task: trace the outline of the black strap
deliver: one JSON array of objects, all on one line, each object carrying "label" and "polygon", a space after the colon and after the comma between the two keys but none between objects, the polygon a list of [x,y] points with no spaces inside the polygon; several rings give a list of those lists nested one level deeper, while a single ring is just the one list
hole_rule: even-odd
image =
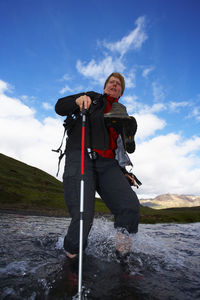
[{"label": "black strap", "polygon": [[[56,176],[57,177],[59,173],[60,168],[60,164],[63,157],[66,153],[66,146],[64,152],[63,152],[61,148],[62,148],[66,132],[68,132],[69,134],[70,129],[71,131],[73,127],[75,123],[75,122],[78,118],[80,116],[80,112],[74,112],[74,113],[67,115],[67,116],[63,123],[64,129],[64,133],[62,138],[61,143],[58,149],[54,150],[53,148],[52,151],[55,152],[60,153],[58,160],[58,168]],[[68,136],[66,139],[66,145],[67,145]]]},{"label": "black strap", "polygon": [[141,184],[142,186],[142,184],[137,177],[133,174],[133,178],[134,178],[138,186],[139,185],[140,186]]},{"label": "black strap", "polygon": [[[64,132],[61,143],[58,149],[54,150],[56,149],[52,149],[53,152],[56,152],[60,154],[58,160],[58,168],[57,170],[56,177],[58,176],[60,168],[60,164],[62,159],[66,152],[66,146],[64,152],[62,152],[62,148],[61,150],[63,143],[64,139],[67,129],[66,127],[64,130]],[[67,136],[66,143],[67,143],[68,138]]]},{"label": "black strap", "polygon": [[62,148],[63,143],[66,132],[67,129],[65,127],[64,132],[61,143],[58,149],[54,150],[56,149],[52,149],[53,152],[55,152],[59,153],[61,151],[62,152],[61,148]]}]

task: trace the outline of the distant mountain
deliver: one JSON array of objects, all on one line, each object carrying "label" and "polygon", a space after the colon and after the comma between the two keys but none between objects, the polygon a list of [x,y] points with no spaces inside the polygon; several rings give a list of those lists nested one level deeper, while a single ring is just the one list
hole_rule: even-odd
[{"label": "distant mountain", "polygon": [[185,195],[169,194],[162,194],[164,195],[160,195],[152,199],[140,199],[140,201],[141,205],[156,209],[172,208],[187,207],[191,207],[200,206],[200,196]]}]

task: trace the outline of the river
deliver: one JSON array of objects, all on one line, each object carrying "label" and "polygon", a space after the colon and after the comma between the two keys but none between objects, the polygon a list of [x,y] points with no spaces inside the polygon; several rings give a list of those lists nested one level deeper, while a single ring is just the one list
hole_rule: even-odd
[{"label": "river", "polygon": [[[116,257],[115,250],[115,240],[116,232],[111,221],[103,218],[95,219],[90,235],[83,266],[84,299],[95,300],[114,300],[118,299],[125,300],[195,300],[200,299],[200,223],[186,224],[164,224],[148,225],[140,224],[139,231],[136,235],[130,235],[131,241],[131,253],[126,262],[125,267],[120,264]],[[68,271],[63,245],[63,239],[70,221],[66,218],[61,218],[0,213],[0,299],[25,299],[29,300],[40,299],[49,300],[76,299],[76,287],[69,282]]]}]

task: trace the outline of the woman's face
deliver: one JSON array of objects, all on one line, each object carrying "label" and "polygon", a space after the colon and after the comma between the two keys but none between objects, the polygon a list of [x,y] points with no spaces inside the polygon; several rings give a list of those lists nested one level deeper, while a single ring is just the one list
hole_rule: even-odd
[{"label": "woman's face", "polygon": [[105,93],[110,96],[114,98],[119,98],[122,94],[122,89],[120,80],[117,77],[111,76],[105,87],[104,92]]}]

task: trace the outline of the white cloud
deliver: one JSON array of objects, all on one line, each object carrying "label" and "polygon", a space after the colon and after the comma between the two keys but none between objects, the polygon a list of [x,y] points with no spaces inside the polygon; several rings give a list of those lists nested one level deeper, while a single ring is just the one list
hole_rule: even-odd
[{"label": "white cloud", "polygon": [[[138,129],[136,135],[136,152],[130,156],[134,165],[134,169],[133,171],[143,183],[142,187],[137,192],[139,196],[153,197],[159,194],[169,193],[186,194],[200,194],[200,160],[199,156],[200,142],[200,137],[196,136],[186,139],[182,136],[180,134],[172,133],[164,135],[159,135],[166,126],[167,124],[165,120],[155,115],[161,111],[169,109],[170,105],[161,103],[154,103],[152,106],[144,105],[138,101],[138,97],[135,95],[123,97],[123,100],[127,108],[129,108],[129,113],[132,112],[138,123]],[[183,102],[179,102],[177,106],[173,106],[174,110],[176,111],[178,107],[183,107],[187,104]],[[198,109],[193,113],[198,116]]]},{"label": "white cloud", "polygon": [[1,81],[0,106],[0,152],[4,154],[20,160],[24,162],[39,168],[53,175],[56,175],[57,161],[57,155],[51,151],[51,149],[58,146],[63,133],[62,121],[60,119],[46,118],[41,122],[35,116],[35,111],[24,104],[17,98],[7,96],[5,93],[9,91],[9,85],[5,82]]},{"label": "white cloud", "polygon": [[67,74],[62,75],[64,76],[59,80],[62,81],[68,81],[72,78],[71,77],[70,75],[66,73]]},{"label": "white cloud", "polygon": [[24,101],[26,102],[29,98],[27,95],[22,95],[20,98]]},{"label": "white cloud", "polygon": [[142,73],[142,76],[145,78],[147,78],[150,73],[154,70],[154,68],[152,65],[151,67],[145,68]]},{"label": "white cloud", "polygon": [[156,131],[163,129],[166,125],[166,124],[165,120],[162,119],[151,113],[136,113],[138,114],[134,114],[134,116],[136,119],[138,124],[138,128],[136,137],[141,140],[143,140],[155,134]]},{"label": "white cloud", "polygon": [[5,91],[8,92],[12,92],[13,87],[9,84],[8,83],[1,80],[0,81],[0,95],[4,93]]},{"label": "white cloud", "polygon": [[187,115],[187,118],[194,118],[198,121],[200,121],[200,111],[199,107],[194,107],[192,111]]},{"label": "white cloud", "polygon": [[[142,187],[136,192],[139,194],[154,195],[166,193],[195,194],[200,194],[200,160],[199,156],[200,142],[200,137],[196,136],[189,139],[185,139],[181,135],[173,133],[165,135],[155,136],[161,130],[166,126],[166,122],[153,113],[159,111],[159,107],[153,106],[145,111],[140,111],[141,106],[137,103],[138,100],[136,96],[129,97],[125,100],[131,104],[131,101],[135,101],[135,105],[138,105],[138,112],[134,115],[138,123],[138,131],[136,135],[136,152],[130,156],[134,164],[134,172],[143,183]],[[60,118],[52,118],[48,117],[41,121],[37,119],[35,111],[16,98],[7,96],[6,93],[9,89],[6,83],[1,81],[0,108],[0,152],[43,170],[55,176],[57,169],[58,155],[50,150],[53,148],[57,148],[60,144],[63,132],[62,122]],[[64,160],[63,160],[60,173],[60,180],[62,176]]]},{"label": "white cloud", "polygon": [[156,103],[151,106],[145,105],[144,105],[141,107],[140,112],[141,113],[157,113],[162,111],[166,109],[167,108],[165,104],[161,103]]},{"label": "white cloud", "polygon": [[171,101],[169,104],[169,106],[170,110],[175,111],[179,111],[180,107],[181,108],[187,107],[191,105],[190,103],[186,101],[178,102]]},{"label": "white cloud", "polygon": [[138,96],[134,95],[130,95],[132,96],[125,96],[123,97],[123,101],[125,101],[127,103],[134,103],[135,106],[136,102],[137,98],[138,100]]},{"label": "white cloud", "polygon": [[76,67],[79,72],[80,73],[86,77],[89,77],[101,84],[103,84],[107,76],[113,72],[117,70],[119,72],[123,72],[125,68],[125,67],[120,59],[114,59],[110,56],[106,56],[105,58],[98,62],[96,62],[93,58],[88,64],[82,63],[79,59],[77,62]]},{"label": "white cloud", "polygon": [[73,88],[72,90],[67,84],[59,91],[60,94],[64,94],[66,92],[73,92]]},{"label": "white cloud", "polygon": [[138,98],[136,95],[129,95],[127,96],[123,96],[122,101],[125,106],[126,106],[128,114],[130,115],[137,112],[141,107],[141,103],[137,102]]},{"label": "white cloud", "polygon": [[190,139],[186,140],[180,135],[172,133],[164,136],[158,136],[148,141],[145,141],[137,145],[135,154],[130,155],[135,164],[135,172],[139,179],[143,182],[143,186],[137,191],[141,194],[156,195],[166,193],[189,194],[200,194],[200,160],[197,153],[200,147],[200,137],[193,137]]},{"label": "white cloud", "polygon": [[[63,95],[64,94],[67,92],[73,93],[77,92],[81,92],[84,88],[81,85],[77,86],[73,87],[75,86],[72,87],[72,83],[70,87],[68,83],[61,89],[60,89],[59,93]],[[60,81],[72,81],[72,79],[68,74],[64,74],[62,78],[61,77]]]},{"label": "white cloud", "polygon": [[42,105],[45,110],[53,110],[53,105],[49,103],[45,102],[43,102]]},{"label": "white cloud", "polygon": [[162,102],[165,98],[165,92],[163,86],[161,85],[157,82],[153,82],[152,84],[153,92],[154,99],[157,103],[157,101]]},{"label": "white cloud", "polygon": [[131,95],[133,96],[129,96],[123,97],[123,102],[125,105],[127,109],[128,115],[132,115],[136,118],[138,126],[136,137],[137,141],[144,141],[144,140],[153,136],[157,133],[157,131],[161,130],[167,125],[165,120],[164,120],[160,118],[155,114],[166,109],[165,105],[161,103],[156,103],[151,106],[145,105],[142,103],[138,101],[138,97],[135,95]]},{"label": "white cloud", "polygon": [[[64,84],[66,85],[59,91],[60,94],[64,94],[64,93],[68,92],[72,93],[73,91],[73,90],[68,84]],[[64,74],[62,78],[59,80],[63,82],[64,81],[68,82],[68,80],[69,82],[71,78],[68,74]]]},{"label": "white cloud", "polygon": [[30,106],[30,103],[34,103],[36,99],[34,96],[22,95],[20,96],[20,100],[23,100],[24,103],[29,103]]},{"label": "white cloud", "polygon": [[145,31],[145,27],[146,21],[144,16],[138,18],[135,23],[136,24],[136,28],[130,32],[127,36],[125,36],[119,41],[113,43],[109,42],[104,42],[104,47],[105,47],[111,51],[114,52],[119,52],[121,56],[122,56],[127,53],[128,50],[132,49],[136,50],[140,49],[143,44],[147,38],[147,35]]},{"label": "white cloud", "polygon": [[122,99],[123,103],[126,105],[128,113],[131,114],[135,113],[142,114],[153,114],[166,110],[167,106],[165,104],[161,103],[155,103],[151,106],[144,104],[138,100],[138,96],[134,95],[127,95],[129,96],[124,96]]},{"label": "white cloud", "polygon": [[136,85],[136,78],[135,73],[134,71],[130,71],[128,74],[128,76],[124,76],[125,78],[126,89],[127,88],[134,88]]},{"label": "white cloud", "polygon": [[[89,63],[82,62],[81,60],[77,60],[76,67],[79,73],[86,77],[91,78],[97,83],[102,85],[107,77],[109,75],[113,72],[119,72],[124,73],[126,71],[125,78],[126,80],[126,88],[133,88],[136,86],[135,79],[135,71],[128,69],[127,72],[124,64],[123,57],[130,49],[139,50],[147,38],[147,35],[145,31],[146,20],[145,17],[139,17],[136,21],[136,28],[131,31],[129,35],[125,36],[120,40],[114,43],[102,41],[102,45],[112,53],[110,54],[106,53],[102,54],[105,56],[101,60],[97,61],[94,59],[90,60]],[[113,52],[117,52],[117,55],[112,56]]]},{"label": "white cloud", "polygon": [[34,113],[34,110],[25,105],[23,105],[21,101],[18,99],[9,97],[4,94],[0,94],[0,103],[1,107],[0,112],[0,116],[2,119],[6,119],[9,118],[13,120],[15,120],[21,117],[25,118],[29,118],[33,117]]}]

